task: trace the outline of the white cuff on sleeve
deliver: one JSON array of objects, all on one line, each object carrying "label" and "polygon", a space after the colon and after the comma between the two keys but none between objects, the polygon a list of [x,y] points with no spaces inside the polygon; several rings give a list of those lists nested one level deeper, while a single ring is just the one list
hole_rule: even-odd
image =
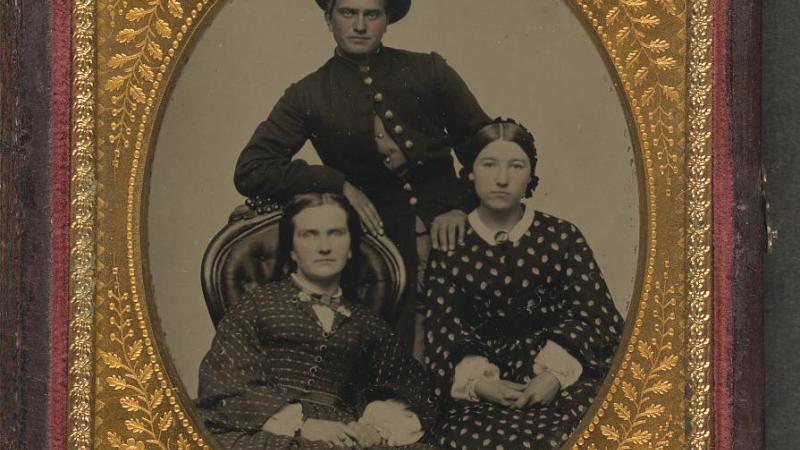
[{"label": "white cuff on sleeve", "polygon": [[263,430],[276,435],[293,437],[302,426],[304,420],[302,406],[300,403],[291,403],[283,408],[277,413],[268,419],[262,427]]},{"label": "white cuff on sleeve", "polygon": [[454,369],[454,380],[451,389],[451,397],[458,400],[479,401],[479,399],[475,393],[475,384],[478,380],[483,378],[495,380],[500,380],[500,372],[497,366],[489,362],[487,358],[480,356],[465,356]]},{"label": "white cuff on sleeve", "polygon": [[396,400],[385,400],[381,401],[374,401],[368,404],[357,423],[373,426],[389,446],[400,446],[413,444],[419,440],[423,434],[422,426],[416,414],[404,402]]},{"label": "white cuff on sleeve", "polygon": [[583,368],[579,361],[567,352],[563,347],[552,341],[548,340],[543,348],[535,359],[533,369],[534,375],[538,375],[544,372],[550,373],[556,377],[560,383],[562,390],[572,385],[580,378]]}]

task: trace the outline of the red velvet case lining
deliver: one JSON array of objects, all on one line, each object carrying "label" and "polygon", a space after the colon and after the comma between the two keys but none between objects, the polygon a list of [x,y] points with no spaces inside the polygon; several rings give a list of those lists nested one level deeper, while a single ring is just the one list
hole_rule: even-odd
[{"label": "red velvet case lining", "polygon": [[713,261],[714,266],[713,289],[713,314],[714,332],[713,371],[714,381],[712,394],[713,402],[713,429],[715,447],[721,449],[731,448],[732,427],[733,423],[731,398],[732,392],[733,309],[731,285],[733,281],[733,214],[733,176],[730,144],[731,102],[728,82],[730,75],[729,16],[730,0],[716,0],[714,11],[714,36],[713,113],[713,176]]},{"label": "red velvet case lining", "polygon": [[51,201],[52,221],[52,282],[50,352],[51,361],[48,406],[50,417],[49,448],[54,450],[67,448],[67,394],[68,378],[67,374],[69,322],[69,269],[70,259],[69,239],[70,207],[70,159],[71,59],[71,0],[53,0],[51,20],[52,94],[51,166],[52,182]]}]

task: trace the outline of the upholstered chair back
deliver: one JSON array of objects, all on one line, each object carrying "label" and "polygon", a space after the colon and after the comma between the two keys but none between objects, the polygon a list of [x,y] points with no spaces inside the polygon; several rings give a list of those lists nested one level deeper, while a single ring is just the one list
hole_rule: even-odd
[{"label": "upholstered chair back", "polygon": [[[252,288],[273,281],[273,272],[277,255],[278,225],[282,213],[277,205],[269,203],[256,205],[250,203],[237,208],[231,215],[228,223],[213,238],[206,249],[201,268],[201,282],[206,304],[215,328],[226,313]],[[359,278],[358,300],[391,323],[395,320],[399,300],[405,284],[404,265],[396,247],[385,237],[377,238],[365,234],[360,245],[365,258]]]}]

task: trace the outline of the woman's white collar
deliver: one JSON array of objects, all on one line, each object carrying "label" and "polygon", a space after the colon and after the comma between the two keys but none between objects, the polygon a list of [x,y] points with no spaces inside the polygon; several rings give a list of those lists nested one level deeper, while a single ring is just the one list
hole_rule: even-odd
[{"label": "woman's white collar", "polygon": [[[521,218],[508,233],[508,240],[512,242],[518,241],[530,228],[533,222],[535,214],[535,209],[524,204],[524,212]],[[492,230],[483,222],[475,209],[468,216],[469,223],[475,232],[485,241],[491,245],[496,245],[495,238],[496,233],[503,230]]]}]

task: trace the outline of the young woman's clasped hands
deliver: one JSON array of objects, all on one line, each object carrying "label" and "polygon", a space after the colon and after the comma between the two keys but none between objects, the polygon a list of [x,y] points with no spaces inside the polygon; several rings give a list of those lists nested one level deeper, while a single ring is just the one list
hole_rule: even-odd
[{"label": "young woman's clasped hands", "polygon": [[555,376],[547,372],[543,372],[532,379],[527,385],[499,379],[495,380],[484,378],[479,379],[475,384],[475,394],[483,400],[500,404],[507,407],[513,407],[521,409],[537,404],[546,405],[553,401],[561,388],[560,383]]},{"label": "young woman's clasped hands", "polygon": [[353,447],[358,446],[364,448],[380,445],[384,440],[378,431],[374,426],[367,424],[361,424],[357,422],[352,422],[348,424],[336,421],[315,419],[306,419],[300,430],[300,436],[310,441],[321,441],[336,446]]}]

